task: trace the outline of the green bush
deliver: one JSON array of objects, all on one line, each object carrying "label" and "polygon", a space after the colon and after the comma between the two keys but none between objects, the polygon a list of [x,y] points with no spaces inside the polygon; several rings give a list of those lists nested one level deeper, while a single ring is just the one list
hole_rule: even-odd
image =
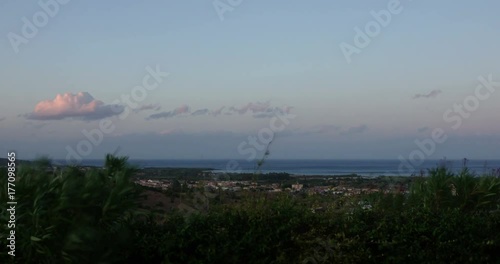
[{"label": "green bush", "polygon": [[[75,167],[69,167],[61,171],[55,171],[47,170],[47,162],[39,162],[34,165],[23,165],[18,167],[16,182],[16,255],[15,260],[19,263],[59,263],[63,262],[84,263],[93,263],[118,261],[124,257],[120,251],[130,246],[131,231],[128,224],[136,212],[137,194],[135,186],[130,179],[133,170],[125,164],[126,158],[116,158],[112,156],[107,156],[105,170],[95,170],[84,171]],[[0,197],[2,201],[7,201],[7,179],[6,175],[0,175]],[[7,226],[2,224],[0,238],[0,247],[6,249],[6,243]],[[9,216],[3,208],[0,214],[0,221],[5,224]],[[2,250],[0,258],[4,259],[8,258],[6,250]]]},{"label": "green bush", "polygon": [[[271,198],[265,193],[249,193],[236,203],[211,203],[210,210],[188,215],[176,211],[166,214],[152,211],[148,216],[138,212],[139,190],[129,179],[134,170],[127,165],[127,159],[107,155],[104,169],[84,170],[71,166],[61,171],[46,170],[50,162],[43,160],[32,165],[19,166],[16,184],[16,258],[12,259],[2,250],[0,263],[7,263],[6,259],[14,260],[18,263],[272,263],[497,263],[500,258],[500,216],[499,206],[500,180],[495,177],[476,177],[465,169],[456,176],[444,168],[431,169],[429,177],[420,178],[413,183],[409,193],[379,193],[356,196],[303,196],[284,193],[275,195]],[[0,181],[0,198],[6,202],[7,178],[3,169]],[[7,225],[1,225],[0,246],[6,248]],[[3,208],[0,214],[0,221],[6,223],[9,215]]]}]

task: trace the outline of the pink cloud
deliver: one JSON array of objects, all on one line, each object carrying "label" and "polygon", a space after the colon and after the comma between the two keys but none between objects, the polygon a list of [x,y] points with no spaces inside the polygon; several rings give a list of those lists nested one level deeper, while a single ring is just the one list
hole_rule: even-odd
[{"label": "pink cloud", "polygon": [[47,100],[39,102],[32,113],[25,115],[26,118],[36,120],[59,120],[67,118],[73,118],[87,120],[96,120],[120,114],[124,110],[123,106],[115,105],[106,105],[101,101],[97,100],[87,92],[80,92],[76,94],[69,93],[59,94],[52,100]]}]

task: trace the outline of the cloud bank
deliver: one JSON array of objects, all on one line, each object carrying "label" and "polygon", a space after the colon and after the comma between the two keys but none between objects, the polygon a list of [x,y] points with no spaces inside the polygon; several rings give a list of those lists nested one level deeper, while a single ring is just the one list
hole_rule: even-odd
[{"label": "cloud bank", "polygon": [[156,119],[166,119],[185,114],[190,112],[190,110],[189,106],[185,105],[183,105],[171,111],[166,111],[150,115],[147,119],[146,117],[147,120]]},{"label": "cloud bank", "polygon": [[161,106],[160,106],[156,104],[146,104],[148,105],[143,105],[136,109],[134,109],[134,112],[137,113],[144,111],[153,110],[153,111],[157,111],[161,110]]},{"label": "cloud bank", "polygon": [[207,109],[201,109],[197,110],[190,114],[193,116],[205,115],[205,114],[209,113],[209,110]]},{"label": "cloud bank", "polygon": [[80,92],[76,94],[69,93],[59,94],[52,100],[47,100],[39,102],[35,107],[33,112],[25,115],[26,119],[37,120],[60,120],[68,118],[84,120],[97,120],[121,114],[124,110],[124,107],[119,105],[106,105],[101,101],[96,99],[87,92]]},{"label": "cloud bank", "polygon": [[412,97],[413,99],[426,98],[433,98],[440,94],[441,93],[443,92],[440,90],[433,90],[427,94],[416,94]]},{"label": "cloud bank", "polygon": [[269,102],[263,103],[258,102],[256,103],[249,103],[239,108],[234,106],[227,108],[224,106],[214,110],[211,110],[207,108],[198,109],[192,112],[191,113],[191,108],[187,105],[183,105],[171,111],[166,111],[149,115],[146,119],[149,120],[161,119],[165,119],[172,118],[178,116],[213,116],[215,117],[221,115],[234,115],[232,114],[244,115],[249,113],[255,118],[269,118],[274,116],[278,114],[282,115],[290,113],[291,107],[272,107]]}]

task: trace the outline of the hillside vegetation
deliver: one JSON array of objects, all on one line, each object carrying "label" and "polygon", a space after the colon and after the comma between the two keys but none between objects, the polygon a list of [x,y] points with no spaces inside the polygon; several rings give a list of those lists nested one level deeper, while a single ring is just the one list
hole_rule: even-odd
[{"label": "hillside vegetation", "polygon": [[[245,194],[238,203],[216,203],[207,210],[187,215],[179,211],[164,213],[146,210],[141,205],[143,189],[130,181],[135,169],[128,165],[127,158],[107,155],[104,169],[83,170],[73,167],[52,171],[46,169],[47,161],[18,166],[16,185],[16,257],[7,255],[7,244],[9,212],[2,205],[0,237],[0,263],[500,263],[500,178],[492,176],[476,177],[466,169],[456,175],[442,166],[429,171],[428,175],[413,182],[408,193],[396,192],[338,197],[296,195],[289,193],[278,194],[272,197],[258,192]],[[4,205],[7,200],[7,172],[3,169],[0,173],[0,199]],[[322,204],[322,210],[314,210],[318,204]]]}]

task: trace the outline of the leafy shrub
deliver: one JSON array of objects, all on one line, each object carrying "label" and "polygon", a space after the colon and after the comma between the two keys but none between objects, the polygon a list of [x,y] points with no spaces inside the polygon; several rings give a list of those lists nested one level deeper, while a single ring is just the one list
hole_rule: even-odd
[{"label": "leafy shrub", "polygon": [[[108,156],[105,170],[96,169],[87,171],[73,167],[54,172],[47,170],[47,161],[38,162],[33,165],[23,165],[18,167],[16,182],[16,255],[15,260],[19,263],[58,263],[63,262],[86,263],[113,262],[122,259],[125,255],[117,253],[129,246],[131,234],[127,222],[131,221],[136,211],[137,194],[134,183],[130,181],[132,170],[123,161],[127,159]],[[0,175],[0,182],[1,187],[0,200],[6,201],[7,179],[6,175]],[[6,248],[7,225],[2,225],[0,235],[0,247]],[[0,214],[0,221],[5,224],[9,216],[3,208]],[[0,257],[4,259],[8,257],[4,249]]]},{"label": "leafy shrub", "polygon": [[[16,233],[16,262],[21,263],[281,263],[497,263],[500,258],[500,213],[499,209],[500,179],[493,177],[477,177],[465,169],[456,176],[445,168],[431,169],[429,177],[424,177],[414,182],[409,193],[379,193],[356,196],[296,196],[286,193],[276,195],[271,198],[265,193],[250,193],[235,204],[220,203],[201,213],[186,215],[176,211],[166,214],[154,211],[147,216],[138,212],[139,190],[130,180],[133,169],[128,166],[126,158],[118,158],[107,155],[104,169],[84,170],[71,166],[61,171],[46,170],[51,162],[44,160],[33,164],[19,166],[16,185],[17,212]],[[0,199],[7,201],[5,170],[0,180]],[[1,225],[0,246],[6,248],[6,225]],[[0,214],[0,221],[6,223],[9,215],[3,208]],[[9,256],[2,250],[1,263]]]}]

